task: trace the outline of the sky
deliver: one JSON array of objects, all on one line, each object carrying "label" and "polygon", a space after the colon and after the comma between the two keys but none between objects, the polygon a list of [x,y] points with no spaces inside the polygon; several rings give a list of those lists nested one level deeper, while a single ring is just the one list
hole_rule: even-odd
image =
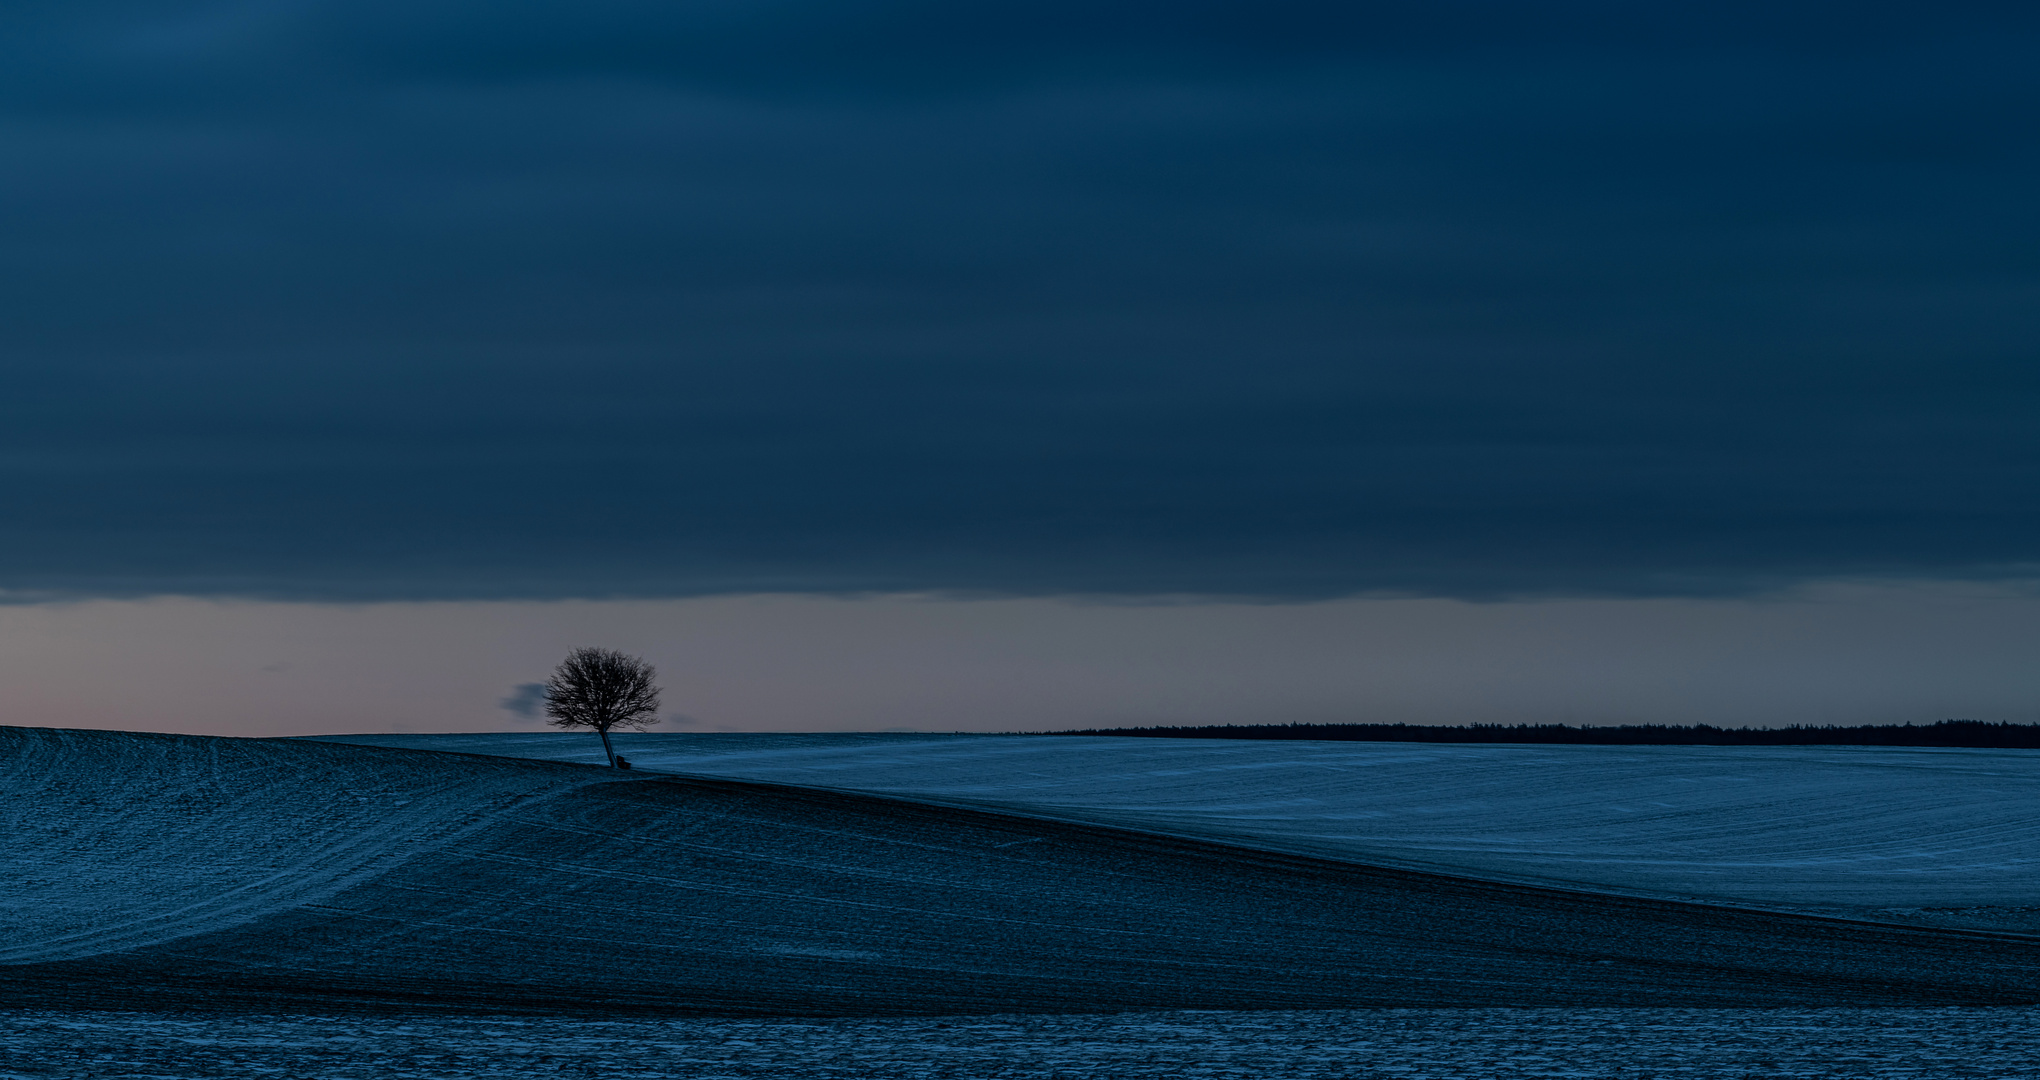
[{"label": "sky", "polygon": [[[958,729],[1303,718],[1771,722],[2031,717],[2040,484],[2040,8],[1988,3],[1035,2],[406,0],[24,0],[0,13],[0,722],[238,733],[493,727],[535,722],[503,704],[576,644],[630,645],[673,674],[674,729]],[[354,677],[268,677],[271,662]]]}]

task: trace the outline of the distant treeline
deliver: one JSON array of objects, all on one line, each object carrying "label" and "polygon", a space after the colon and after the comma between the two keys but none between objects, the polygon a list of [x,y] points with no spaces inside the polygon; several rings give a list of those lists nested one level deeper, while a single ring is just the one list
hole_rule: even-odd
[{"label": "distant treeline", "polygon": [[1097,729],[1053,733],[1068,735],[1260,740],[1304,740],[1457,743],[1774,746],[1803,745],[2007,748],[2040,748],[2040,724],[1947,720],[1930,725],[1832,726],[1794,726],[1783,728],[1719,728],[1704,724],[1692,726],[1646,725],[1597,726],[1476,724],[1464,726],[1430,726],[1399,724],[1307,724]]}]

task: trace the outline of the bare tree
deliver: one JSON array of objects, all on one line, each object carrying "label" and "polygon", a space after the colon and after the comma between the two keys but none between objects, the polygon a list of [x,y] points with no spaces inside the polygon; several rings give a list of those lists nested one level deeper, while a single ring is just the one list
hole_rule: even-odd
[{"label": "bare tree", "polygon": [[575,649],[562,661],[545,684],[545,709],[551,724],[562,727],[593,727],[600,735],[611,766],[617,767],[617,758],[607,734],[612,727],[642,729],[656,724],[661,691],[652,681],[656,670],[645,661],[614,650],[594,646]]}]

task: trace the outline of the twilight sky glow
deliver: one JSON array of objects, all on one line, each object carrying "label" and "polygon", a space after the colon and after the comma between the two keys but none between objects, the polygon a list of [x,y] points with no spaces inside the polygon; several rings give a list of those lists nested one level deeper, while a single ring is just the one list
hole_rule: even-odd
[{"label": "twilight sky glow", "polygon": [[2040,7],[1987,3],[1046,2],[473,0],[30,0],[0,12],[0,593],[0,722],[230,733],[481,729],[525,722],[496,705],[577,643],[640,649],[672,675],[671,701],[702,729],[1005,728],[1129,721],[1576,719],[1741,723],[2037,718],[2030,650],[2040,612]]}]

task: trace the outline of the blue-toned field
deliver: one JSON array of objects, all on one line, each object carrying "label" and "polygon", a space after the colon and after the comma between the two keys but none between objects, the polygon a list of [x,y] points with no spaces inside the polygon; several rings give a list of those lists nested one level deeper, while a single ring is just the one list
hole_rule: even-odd
[{"label": "blue-toned field", "polygon": [[1853,1080],[1938,1080],[2039,1077],[2040,1012],[2025,1009],[1695,1010],[1596,1008],[1213,1012],[823,1019],[627,1019],[426,1015],[201,1017],[167,1014],[0,1012],[0,1077],[148,1077],[163,1080],[263,1076],[333,1080],[520,1080],[527,1077],[855,1080],[1121,1080],[1176,1078],[1335,1080],[1435,1078],[1849,1078]]},{"label": "blue-toned field", "polygon": [[[1534,746],[957,735],[621,735],[616,744],[644,768],[963,802],[1386,865],[1592,890],[1705,900],[1888,921],[2040,931],[2040,751],[1872,747]],[[603,762],[599,744],[587,734],[523,734],[343,737],[350,742],[588,763]]]},{"label": "blue-toned field", "polygon": [[620,741],[639,769],[603,769],[594,738],[547,734],[266,740],[0,728],[6,857],[0,861],[0,1076],[1310,1076],[2034,1076],[2040,944],[2032,935],[2040,770],[2018,751],[1421,746],[958,736],[641,736]]}]

